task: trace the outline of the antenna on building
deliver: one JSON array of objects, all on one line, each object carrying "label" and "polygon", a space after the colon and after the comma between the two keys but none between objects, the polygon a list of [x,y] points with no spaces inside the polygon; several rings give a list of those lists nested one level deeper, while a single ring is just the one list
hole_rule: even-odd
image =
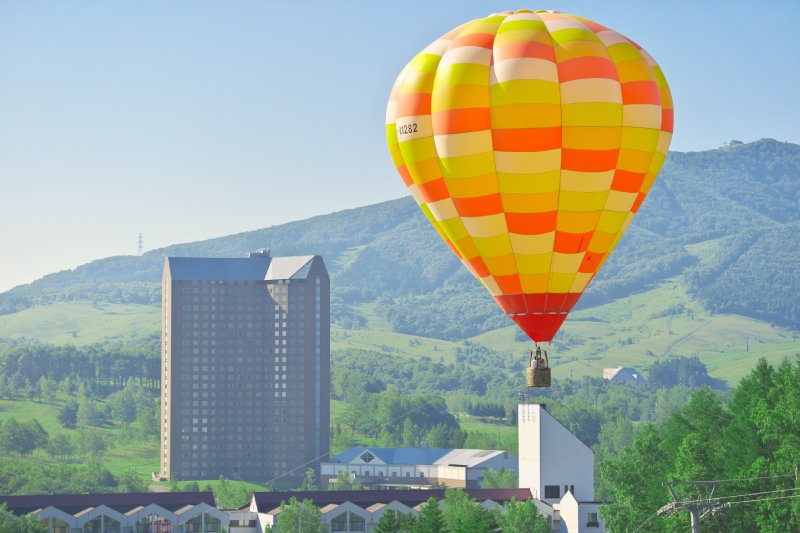
[{"label": "antenna on building", "polygon": [[143,254],[143,234],[140,232],[138,235],[138,256],[142,256]]}]

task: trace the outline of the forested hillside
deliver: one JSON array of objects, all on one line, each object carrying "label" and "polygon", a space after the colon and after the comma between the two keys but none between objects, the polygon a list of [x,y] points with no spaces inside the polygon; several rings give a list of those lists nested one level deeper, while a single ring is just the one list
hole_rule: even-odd
[{"label": "forested hillside", "polygon": [[[631,228],[579,303],[578,309],[598,305],[651,288],[671,276],[684,274],[687,288],[709,311],[735,313],[800,330],[800,304],[795,296],[800,292],[800,240],[796,237],[800,224],[800,146],[768,140],[702,152],[670,154],[657,182]],[[38,281],[0,294],[0,315],[53,302],[79,300],[159,305],[160,279],[164,256],[239,256],[255,248],[270,247],[275,255],[322,254],[332,277],[332,311],[334,322],[346,326],[364,319],[354,308],[369,303],[397,331],[435,338],[462,339],[508,324],[486,292],[461,266],[431,228],[411,199],[407,198],[201,242],[176,245],[137,256],[114,257],[96,261],[72,270],[51,274]]]}]

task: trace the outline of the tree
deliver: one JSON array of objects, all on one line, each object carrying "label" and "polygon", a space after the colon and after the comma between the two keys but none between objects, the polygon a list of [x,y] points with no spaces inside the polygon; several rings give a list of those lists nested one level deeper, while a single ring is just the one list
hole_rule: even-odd
[{"label": "tree", "polygon": [[0,505],[0,530],[4,533],[46,533],[48,529],[46,525],[41,522],[35,515],[29,514],[21,517],[17,517],[9,511],[5,502]]},{"label": "tree", "polygon": [[103,422],[103,418],[102,413],[98,410],[94,401],[88,399],[84,399],[79,403],[77,414],[77,422],[79,426],[87,427],[90,426],[100,426]]},{"label": "tree", "polygon": [[418,517],[414,527],[414,533],[443,533],[447,532],[442,512],[439,507],[438,501],[431,496],[427,501],[420,509]]},{"label": "tree", "polygon": [[442,514],[448,533],[489,533],[493,531],[495,524],[490,512],[469,498],[464,490],[450,489],[445,492],[445,506]]},{"label": "tree", "polygon": [[49,379],[45,376],[41,376],[39,380],[39,386],[41,397],[44,402],[52,404],[55,400],[56,385],[54,381]]},{"label": "tree", "polygon": [[58,419],[64,428],[74,429],[77,425],[78,417],[78,403],[74,400],[69,400],[61,409],[58,415]]},{"label": "tree", "polygon": [[0,450],[9,453],[15,453],[21,455],[26,455],[35,449],[35,437],[32,430],[26,424],[22,424],[12,417],[0,426]]},{"label": "tree", "polygon": [[518,475],[512,470],[506,470],[503,466],[498,470],[489,470],[483,473],[483,480],[481,484],[481,488],[514,488],[518,487]]},{"label": "tree", "polygon": [[502,533],[516,533],[520,532],[533,533],[551,533],[552,529],[550,522],[537,508],[532,500],[518,501],[513,499],[505,503],[505,513],[497,513],[496,519]]},{"label": "tree", "polygon": [[400,533],[400,522],[394,509],[388,509],[382,516],[376,525],[375,533]]},{"label": "tree", "polygon": [[363,487],[356,479],[352,478],[350,473],[346,471],[342,471],[337,476],[334,484],[329,483],[328,490],[334,490],[338,491],[343,490],[362,490]]},{"label": "tree", "polygon": [[280,512],[277,517],[277,523],[273,528],[264,530],[276,533],[327,533],[327,526],[323,523],[320,510],[314,505],[313,501],[306,499],[301,502],[298,501],[296,497],[291,497],[288,504],[282,501],[280,508]]},{"label": "tree", "polygon": [[308,468],[305,473],[303,481],[299,490],[310,491],[318,490],[315,477],[315,473],[312,468]]},{"label": "tree", "polygon": [[59,433],[50,437],[47,446],[47,451],[50,456],[56,458],[61,458],[70,456],[75,453],[75,448],[73,445],[71,440],[63,433]]}]

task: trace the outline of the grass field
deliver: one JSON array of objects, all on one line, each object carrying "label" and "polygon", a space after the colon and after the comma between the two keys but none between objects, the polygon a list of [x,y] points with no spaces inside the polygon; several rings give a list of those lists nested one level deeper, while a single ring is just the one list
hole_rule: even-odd
[{"label": "grass field", "polygon": [[30,309],[11,314],[0,316],[0,338],[31,339],[54,344],[65,344],[84,345],[109,340],[121,340],[160,335],[160,307],[131,304],[126,305],[118,304],[83,302],[63,302]]}]

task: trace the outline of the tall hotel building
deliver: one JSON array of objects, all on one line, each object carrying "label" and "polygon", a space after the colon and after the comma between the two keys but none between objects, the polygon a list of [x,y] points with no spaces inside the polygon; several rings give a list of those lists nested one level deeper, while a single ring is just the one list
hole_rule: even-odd
[{"label": "tall hotel building", "polygon": [[272,257],[267,249],[240,258],[166,258],[162,282],[162,348],[161,477],[178,480],[227,478],[259,481],[302,478],[307,466],[316,468],[329,452],[330,364],[330,280],[321,256]]}]

